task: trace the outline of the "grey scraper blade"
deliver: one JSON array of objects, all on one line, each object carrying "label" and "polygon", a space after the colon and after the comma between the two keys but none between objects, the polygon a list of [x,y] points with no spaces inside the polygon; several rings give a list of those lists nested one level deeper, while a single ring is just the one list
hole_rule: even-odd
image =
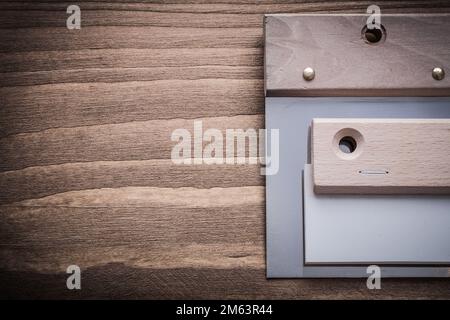
[{"label": "grey scraper blade", "polygon": [[320,195],[313,193],[312,166],[307,163],[304,170],[304,221],[305,243],[305,264],[384,264],[407,265],[413,264],[442,265],[450,265],[450,196],[416,195]]}]

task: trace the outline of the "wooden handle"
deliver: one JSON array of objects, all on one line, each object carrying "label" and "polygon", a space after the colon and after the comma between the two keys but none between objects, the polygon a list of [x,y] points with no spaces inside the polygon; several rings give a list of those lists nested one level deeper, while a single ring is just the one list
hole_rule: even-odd
[{"label": "wooden handle", "polygon": [[416,194],[445,193],[450,194],[450,119],[314,119],[312,123],[312,158],[315,193],[377,194]]},{"label": "wooden handle", "polygon": [[[450,14],[413,14],[397,15],[383,14],[381,18],[381,36],[379,41],[375,43],[368,42],[366,26],[368,15],[333,15],[293,14],[283,15],[266,15],[265,26],[265,82],[266,96],[450,96]],[[433,68],[440,68],[448,74],[439,81],[433,78]],[[303,71],[307,71],[305,79],[303,75]],[[314,71],[313,80],[310,74]]]}]

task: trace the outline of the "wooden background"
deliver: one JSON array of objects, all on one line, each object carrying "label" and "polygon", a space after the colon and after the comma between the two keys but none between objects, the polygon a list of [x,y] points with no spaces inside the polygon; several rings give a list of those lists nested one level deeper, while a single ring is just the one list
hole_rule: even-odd
[{"label": "wooden background", "polygon": [[[175,166],[170,161],[170,134],[176,128],[192,129],[194,119],[203,119],[205,128],[262,128],[264,123],[262,25],[263,13],[346,12],[364,12],[373,1],[341,1],[337,2],[253,0],[189,1],[173,0],[169,2],[129,0],[125,2],[78,2],[82,11],[82,29],[69,31],[65,27],[67,3],[57,1],[37,2],[0,1],[0,298],[405,298],[450,298],[450,279],[384,279],[380,291],[368,291],[364,279],[265,280],[265,217],[264,180],[257,165],[219,165]],[[450,3],[446,1],[377,1],[383,12],[450,12]],[[66,267],[73,263],[82,268],[82,291],[66,290]]]}]

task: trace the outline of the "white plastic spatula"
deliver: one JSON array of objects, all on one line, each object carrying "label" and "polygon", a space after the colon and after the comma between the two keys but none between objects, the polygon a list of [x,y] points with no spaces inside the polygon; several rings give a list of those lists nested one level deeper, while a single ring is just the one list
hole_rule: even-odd
[{"label": "white plastic spatula", "polygon": [[313,192],[312,169],[311,164],[306,164],[304,170],[304,214],[305,264],[360,264],[431,265],[438,264],[450,265],[450,196],[416,195],[317,195]]}]

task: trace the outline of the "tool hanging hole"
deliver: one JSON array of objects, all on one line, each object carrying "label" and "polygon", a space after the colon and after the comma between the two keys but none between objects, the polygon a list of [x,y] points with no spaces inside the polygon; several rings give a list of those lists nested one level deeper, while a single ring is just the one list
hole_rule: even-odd
[{"label": "tool hanging hole", "polygon": [[377,44],[385,41],[386,35],[386,31],[383,25],[380,25],[380,27],[376,27],[375,25],[373,29],[370,29],[366,26],[364,26],[361,33],[363,38],[366,43],[371,44]]},{"label": "tool hanging hole", "polygon": [[353,128],[341,128],[334,136],[332,142],[332,147],[337,156],[342,159],[347,160],[351,160],[355,159],[360,156],[364,149],[364,139],[361,133],[357,130]]},{"label": "tool hanging hole", "polygon": [[349,136],[344,136],[346,137],[341,138],[339,142],[339,149],[344,153],[348,154],[352,153],[356,150],[357,146],[357,143],[355,139]]}]

